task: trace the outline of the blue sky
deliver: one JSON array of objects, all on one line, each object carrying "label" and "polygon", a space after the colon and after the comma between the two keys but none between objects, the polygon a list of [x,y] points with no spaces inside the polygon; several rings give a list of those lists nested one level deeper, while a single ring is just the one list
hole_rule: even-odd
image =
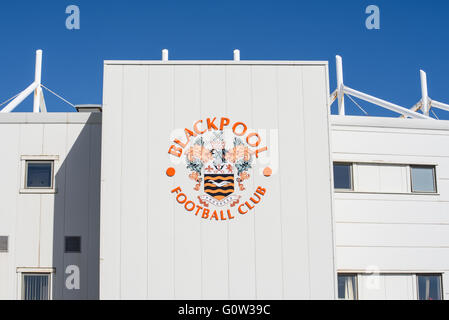
[{"label": "blue sky", "polygon": [[[114,59],[160,59],[161,49],[170,49],[170,59],[232,59],[232,50],[239,47],[242,59],[259,60],[329,60],[330,78],[331,91],[335,88],[335,54],[343,56],[345,84],[351,87],[409,108],[420,99],[419,68],[423,69],[428,73],[429,95],[436,100],[449,103],[449,25],[447,21],[449,2],[444,0],[421,1],[381,0],[366,1],[358,0],[331,1],[325,0],[292,1],[282,0],[230,0],[226,1],[206,0],[184,0],[158,1],[146,0],[109,1],[97,0],[67,1],[42,0],[38,1],[2,1],[0,5],[0,103],[18,93],[31,83],[34,77],[34,53],[36,49],[44,49],[43,84],[75,104],[102,104],[103,60]],[[365,8],[372,3],[380,8],[381,30],[368,30],[365,26]],[[73,4],[79,6],[81,13],[81,30],[69,30],[65,28],[66,7]],[[72,108],[45,92],[48,111],[72,111]],[[389,111],[360,102],[370,115],[393,115]],[[32,111],[32,102],[30,97],[16,111]],[[362,115],[361,111],[347,100],[348,113]],[[449,112],[436,111],[440,118],[449,119]]]}]

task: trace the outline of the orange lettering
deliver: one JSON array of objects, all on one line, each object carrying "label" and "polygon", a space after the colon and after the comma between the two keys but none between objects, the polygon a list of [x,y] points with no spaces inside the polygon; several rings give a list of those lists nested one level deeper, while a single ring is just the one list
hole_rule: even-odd
[{"label": "orange lettering", "polygon": [[234,218],[234,216],[232,216],[230,210],[227,210],[229,220],[235,219]]},{"label": "orange lettering", "polygon": [[168,153],[173,155],[177,157],[181,157],[183,150],[180,148],[175,147],[177,146],[172,145],[169,150]]},{"label": "orange lettering", "polygon": [[240,205],[238,209],[239,213],[243,215],[247,213],[249,211],[243,211],[242,207],[245,205],[243,204],[241,205]]},{"label": "orange lettering", "polygon": [[[185,194],[181,193],[177,195],[176,199],[178,203],[183,204],[187,201],[187,196]],[[180,197],[183,197],[183,200],[180,200]]]},{"label": "orange lettering", "polygon": [[216,211],[214,211],[213,214],[212,214],[210,219],[212,220],[214,218],[218,221],[219,220],[218,215]]},{"label": "orange lettering", "polygon": [[212,122],[209,117],[208,119],[207,117],[207,125],[209,132],[213,127],[215,130],[219,130],[218,129],[214,123],[214,122],[216,119],[217,118],[213,118]]},{"label": "orange lettering", "polygon": [[269,150],[267,149],[269,148],[266,147],[256,150],[255,154],[256,152],[256,158],[260,157],[259,156],[259,153]]},{"label": "orange lettering", "polygon": [[174,142],[182,147],[183,149],[187,146],[188,142],[188,140],[186,144],[182,143],[179,139],[175,139]]},{"label": "orange lettering", "polygon": [[260,202],[261,198],[257,193],[254,193],[254,194],[258,199],[257,201],[252,198],[251,196],[250,200],[255,204],[258,204]]},{"label": "orange lettering", "polygon": [[224,221],[226,220],[226,217],[225,219],[222,209],[220,212],[221,220]]},{"label": "orange lettering", "polygon": [[177,188],[172,190],[171,193],[178,193],[182,191],[183,190],[179,187],[177,187]]},{"label": "orange lettering", "polygon": [[[190,212],[194,210],[195,208],[195,203],[191,201],[187,201],[189,202],[186,202],[185,207],[186,210]],[[192,207],[190,208],[188,208],[188,205],[192,205]]]},{"label": "orange lettering", "polygon": [[186,136],[187,140],[187,144],[190,140],[190,137],[196,137],[196,134],[190,130],[186,128],[185,131]]},{"label": "orange lettering", "polygon": [[204,219],[208,219],[210,210],[205,208],[204,207],[202,218]]},{"label": "orange lettering", "polygon": [[[252,133],[248,135],[246,140],[248,144],[252,147],[258,147],[261,141],[261,140],[260,136],[256,133]],[[253,137],[257,137],[257,139],[256,143],[250,143],[249,139]]]},{"label": "orange lettering", "polygon": [[194,124],[194,128],[193,126],[195,132],[200,135],[206,132],[208,130],[199,131],[198,127],[196,126],[200,123],[204,123],[202,122],[204,121],[200,120],[198,121]]},{"label": "orange lettering", "polygon": [[[242,136],[246,133],[247,129],[247,127],[244,123],[240,122],[236,122],[238,123],[235,123],[232,130],[233,130],[234,134],[238,136]],[[242,126],[243,128],[242,132],[239,135],[236,131],[236,130],[238,126]]]},{"label": "orange lettering", "polygon": [[266,192],[266,189],[261,187],[258,187],[257,189],[257,193],[261,194],[260,195],[264,196]]},{"label": "orange lettering", "polygon": [[197,210],[195,214],[197,216],[200,210],[204,208],[200,206],[197,206]]},{"label": "orange lettering", "polygon": [[224,127],[229,125],[230,121],[228,118],[221,118],[220,126],[220,130],[222,131]]},{"label": "orange lettering", "polygon": [[251,210],[255,207],[253,206],[252,206],[247,202],[245,203],[247,207]]}]

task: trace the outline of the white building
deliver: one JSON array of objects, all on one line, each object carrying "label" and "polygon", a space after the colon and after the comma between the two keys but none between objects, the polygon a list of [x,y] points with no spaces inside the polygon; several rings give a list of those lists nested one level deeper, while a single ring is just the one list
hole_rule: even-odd
[{"label": "white building", "polygon": [[[445,109],[447,105],[428,99],[423,80],[423,99],[415,108],[407,109],[344,87],[340,62],[338,74],[338,90],[329,96],[328,62],[239,61],[238,51],[232,61],[169,61],[165,51],[163,61],[105,61],[102,113],[45,113],[39,75],[29,90],[2,109],[9,112],[29,93],[36,91],[35,113],[0,113],[0,145],[2,151],[0,195],[0,284],[0,299],[50,298],[62,299],[449,299],[449,231],[449,188],[449,154],[443,147],[449,138],[449,122],[428,118],[429,105]],[[356,96],[405,115],[407,119],[344,116],[343,94]],[[330,103],[338,97],[340,116],[330,116]]]}]

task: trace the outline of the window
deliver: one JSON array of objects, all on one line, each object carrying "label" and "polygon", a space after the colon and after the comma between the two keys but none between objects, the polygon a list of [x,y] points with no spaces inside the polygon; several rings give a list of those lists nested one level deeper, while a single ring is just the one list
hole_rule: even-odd
[{"label": "window", "polygon": [[442,284],[441,286],[442,280],[441,275],[417,275],[418,287],[418,300],[442,300]]},{"label": "window", "polygon": [[23,273],[23,277],[22,300],[50,300],[50,274],[44,273]]},{"label": "window", "polygon": [[339,274],[338,277],[338,298],[342,300],[357,300],[358,298],[357,287],[357,275],[353,274]]},{"label": "window", "polygon": [[53,161],[26,161],[26,170],[25,185],[26,189],[53,189]]},{"label": "window", "polygon": [[8,236],[0,236],[0,252],[8,252]]},{"label": "window", "polygon": [[340,190],[353,190],[352,175],[352,164],[350,163],[334,163],[334,188]]},{"label": "window", "polygon": [[77,236],[68,236],[66,237],[65,238],[65,252],[68,253],[81,253],[81,237]]},{"label": "window", "polygon": [[436,193],[435,166],[411,166],[412,192],[421,193]]}]

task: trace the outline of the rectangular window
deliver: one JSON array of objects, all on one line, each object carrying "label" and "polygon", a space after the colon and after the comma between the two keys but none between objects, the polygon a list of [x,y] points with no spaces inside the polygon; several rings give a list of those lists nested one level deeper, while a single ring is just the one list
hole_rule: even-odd
[{"label": "rectangular window", "polygon": [[25,300],[50,300],[50,274],[38,273],[24,273],[23,276],[22,299]]},{"label": "rectangular window", "polygon": [[435,166],[411,166],[411,174],[412,188],[412,192],[417,193],[436,193]]},{"label": "rectangular window", "polygon": [[334,163],[333,168],[334,166],[334,188],[338,190],[353,190],[352,165],[352,163]]},{"label": "rectangular window", "polygon": [[81,237],[77,236],[66,236],[65,239],[65,252],[68,253],[81,253]]},{"label": "rectangular window", "polygon": [[442,279],[441,275],[417,275],[418,287],[418,300],[442,300]]},{"label": "rectangular window", "polygon": [[357,275],[353,274],[339,274],[338,277],[338,298],[342,300],[358,300]]},{"label": "rectangular window", "polygon": [[53,161],[26,161],[26,175],[25,179],[26,183],[25,187],[28,189],[53,189]]},{"label": "rectangular window", "polygon": [[0,252],[8,252],[8,236],[0,236]]}]

